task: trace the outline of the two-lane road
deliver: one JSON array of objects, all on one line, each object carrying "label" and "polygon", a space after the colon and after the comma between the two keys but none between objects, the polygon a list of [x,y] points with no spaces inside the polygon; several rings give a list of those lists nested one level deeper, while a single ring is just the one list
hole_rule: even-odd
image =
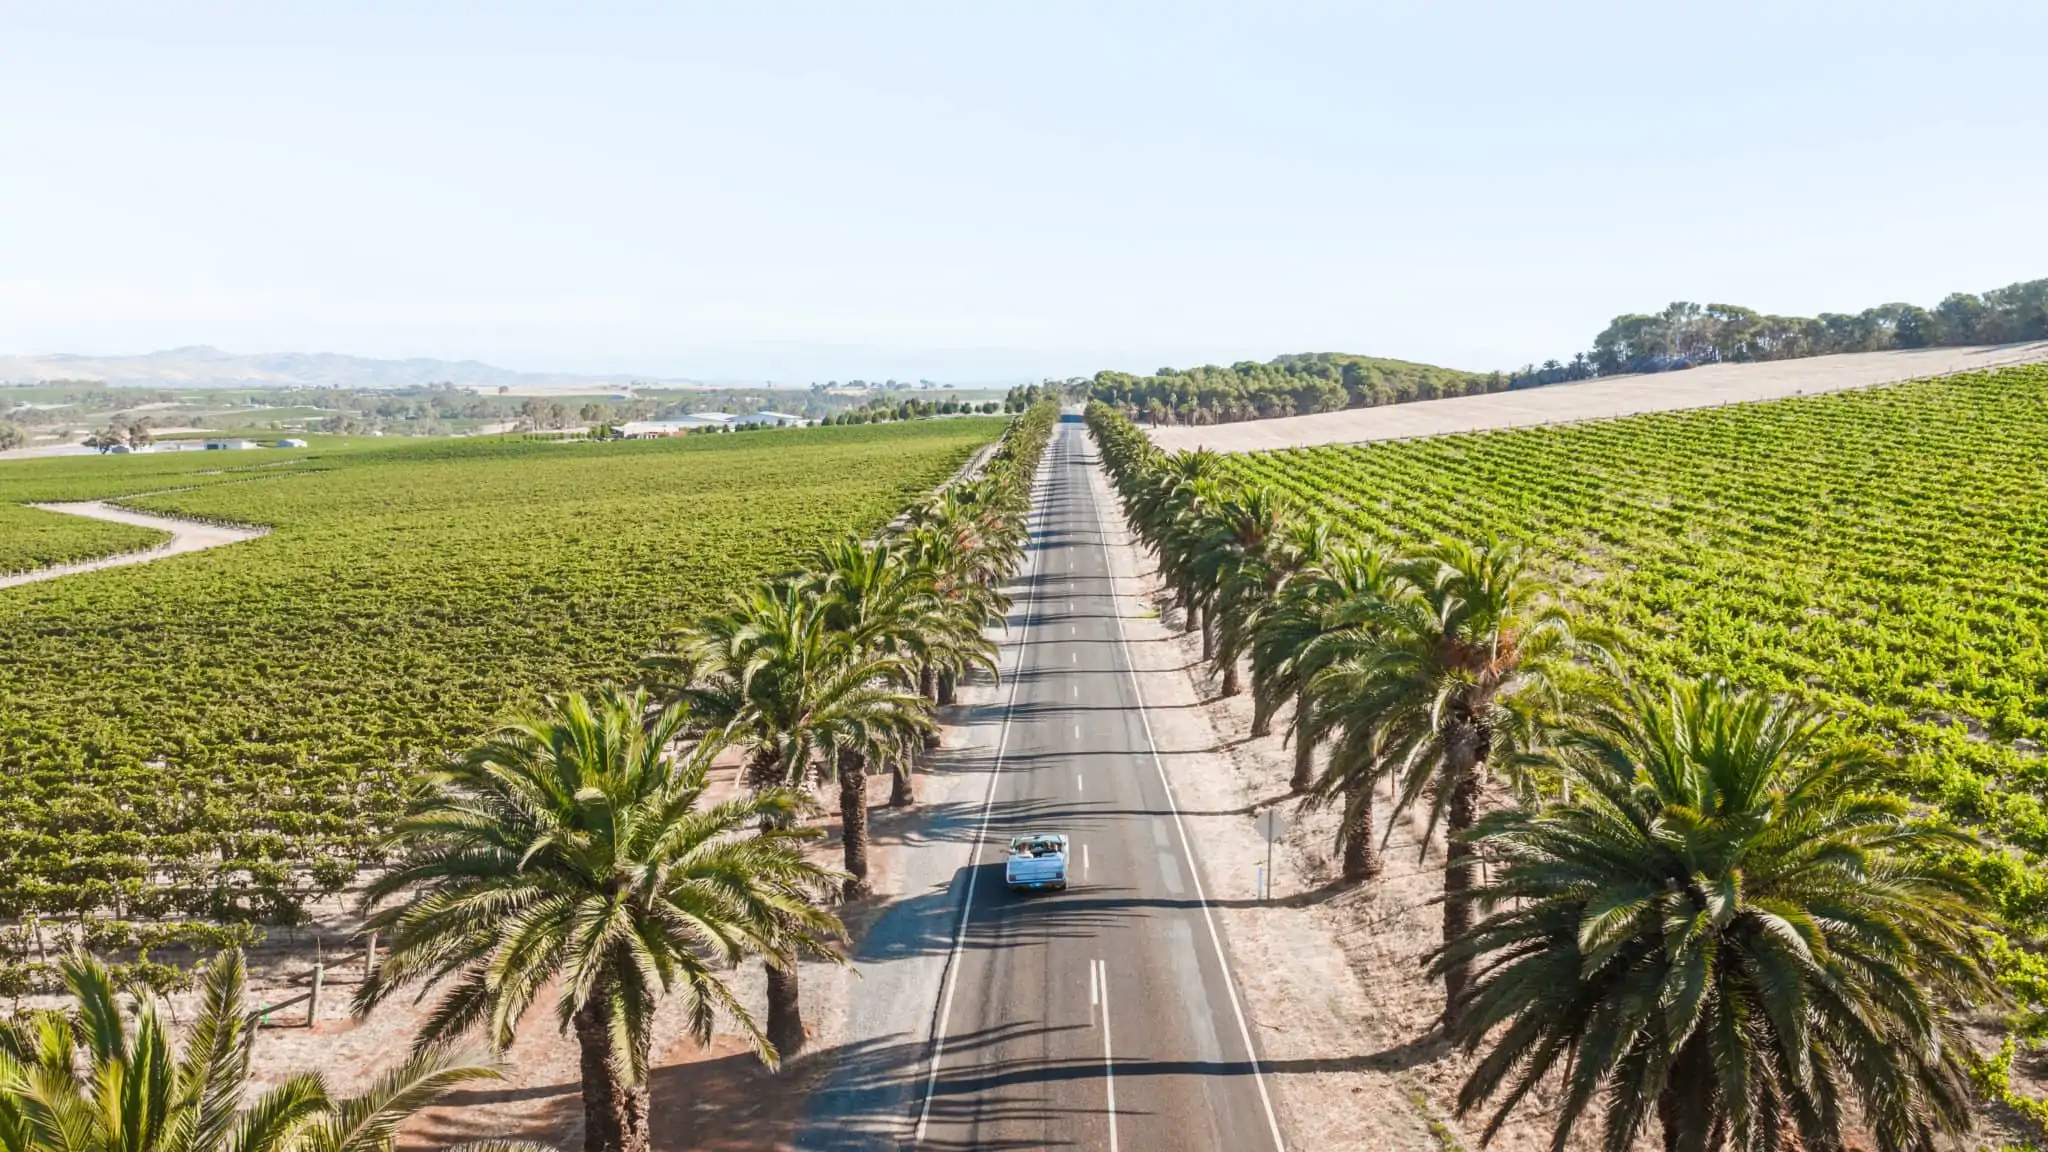
[{"label": "two-lane road", "polygon": [[[953,939],[917,1097],[911,1143],[928,1148],[1274,1149],[1281,1133],[1226,964],[1225,948],[1205,903],[1197,859],[1174,806],[1129,658],[1102,529],[1115,512],[1098,493],[1090,441],[1072,416],[1055,432],[1039,490],[1030,561],[1016,591],[1022,618],[1011,639],[1020,649],[1002,696],[1005,704],[975,848],[959,880]],[[1003,852],[1010,836],[1039,831],[1066,833],[1072,843],[1069,891],[1014,895],[1003,887]]]}]

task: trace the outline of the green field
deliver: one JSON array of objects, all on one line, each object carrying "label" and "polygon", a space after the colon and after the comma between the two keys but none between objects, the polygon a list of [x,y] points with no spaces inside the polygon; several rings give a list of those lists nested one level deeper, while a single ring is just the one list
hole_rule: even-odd
[{"label": "green field", "polygon": [[[1589,614],[1621,630],[1639,670],[1721,675],[1741,684],[1796,694],[1837,710],[1905,751],[1919,797],[2036,854],[2048,852],[2048,598],[2048,367],[2029,367],[1811,398],[1592,423],[1363,446],[1314,448],[1233,458],[1230,467],[1243,479],[1275,483],[1364,537],[1388,540],[1495,532],[1532,543],[1549,573]],[[2038,870],[1995,866],[2008,913],[2037,924],[2044,910]]]},{"label": "green field", "polygon": [[544,692],[623,676],[658,637],[828,536],[879,527],[914,496],[940,482],[1007,423],[995,417],[642,442],[416,441],[349,449],[0,463],[0,502],[156,491],[134,506],[274,528],[267,537],[202,553],[0,591],[0,767],[10,782],[0,801],[0,916],[112,909],[123,916],[286,918],[308,892],[338,884],[371,852],[370,837],[400,801],[401,783],[483,729],[509,705]]},{"label": "green field", "polygon": [[167,534],[150,529],[95,520],[0,502],[0,576],[149,547],[168,539]]}]

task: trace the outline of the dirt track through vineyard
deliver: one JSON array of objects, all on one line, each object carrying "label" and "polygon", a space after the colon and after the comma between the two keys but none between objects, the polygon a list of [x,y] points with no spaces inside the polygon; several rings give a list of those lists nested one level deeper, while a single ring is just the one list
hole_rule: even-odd
[{"label": "dirt track through vineyard", "polygon": [[269,533],[267,528],[230,527],[145,514],[124,509],[104,501],[28,505],[43,510],[154,529],[169,533],[172,538],[156,547],[0,577],[0,589],[108,568],[142,563],[259,538]]}]

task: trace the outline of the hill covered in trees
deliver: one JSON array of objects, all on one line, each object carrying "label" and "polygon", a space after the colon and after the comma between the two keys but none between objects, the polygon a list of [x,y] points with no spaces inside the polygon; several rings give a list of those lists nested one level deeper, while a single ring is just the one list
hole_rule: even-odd
[{"label": "hill covered in trees", "polygon": [[1619,315],[1594,338],[1593,347],[1567,362],[1553,361],[1515,373],[1513,386],[1522,387],[1612,374],[1674,370],[1707,364],[1780,360],[1832,354],[1952,346],[1989,345],[2048,339],[2048,278],[1974,294],[1954,292],[1932,308],[1904,303],[1883,304],[1854,313],[1823,313],[1813,317],[1772,315],[1734,304],[1674,302],[1658,313]]},{"label": "hill covered in trees", "polygon": [[1975,294],[1953,293],[1932,308],[1903,303],[1882,304],[1856,313],[1824,313],[1811,317],[1773,315],[1734,304],[1675,302],[1658,313],[1619,315],[1595,337],[1592,348],[1564,361],[1552,360],[1511,372],[1469,372],[1418,363],[1339,353],[1292,354],[1266,361],[1182,369],[1163,368],[1144,376],[1106,370],[1078,384],[1131,419],[1158,424],[1215,424],[1541,386],[1617,374],[1670,371],[1708,364],[1779,360],[1842,353],[2048,340],[2048,278]]},{"label": "hill covered in trees", "polygon": [[1210,365],[1188,369],[1162,368],[1146,377],[1111,371],[1098,372],[1090,383],[1091,397],[1111,405],[1133,419],[1156,423],[1204,424],[1304,414],[1503,390],[1512,380],[1503,373],[1476,373],[1404,361],[1338,353],[1287,354],[1268,362],[1241,361],[1228,367]]}]

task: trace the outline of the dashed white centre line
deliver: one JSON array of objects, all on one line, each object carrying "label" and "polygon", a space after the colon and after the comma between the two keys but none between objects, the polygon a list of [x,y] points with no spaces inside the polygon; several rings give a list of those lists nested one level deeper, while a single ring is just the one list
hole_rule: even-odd
[{"label": "dashed white centre line", "polygon": [[1089,967],[1090,983],[1090,997],[1091,1011],[1099,1006],[1099,976],[1098,961],[1091,959]]},{"label": "dashed white centre line", "polygon": [[1073,726],[1073,732],[1074,738],[1078,740],[1081,734],[1080,726],[1077,724]]},{"label": "dashed white centre line", "polygon": [[1088,874],[1089,868],[1089,852],[1088,845],[1084,843],[1081,847],[1082,851],[1082,860],[1084,877]]},{"label": "dashed white centre line", "polygon": [[1104,1041],[1104,1060],[1109,1146],[1111,1152],[1118,1152],[1118,1140],[1113,1069],[1113,1051],[1111,1041],[1107,985],[1106,962],[1098,960],[1096,964],[1101,965],[1100,991],[1101,995],[1101,1018]]},{"label": "dashed white centre line", "polygon": [[1085,792],[1085,787],[1083,777],[1077,773],[1076,778],[1076,782],[1077,792]]}]

